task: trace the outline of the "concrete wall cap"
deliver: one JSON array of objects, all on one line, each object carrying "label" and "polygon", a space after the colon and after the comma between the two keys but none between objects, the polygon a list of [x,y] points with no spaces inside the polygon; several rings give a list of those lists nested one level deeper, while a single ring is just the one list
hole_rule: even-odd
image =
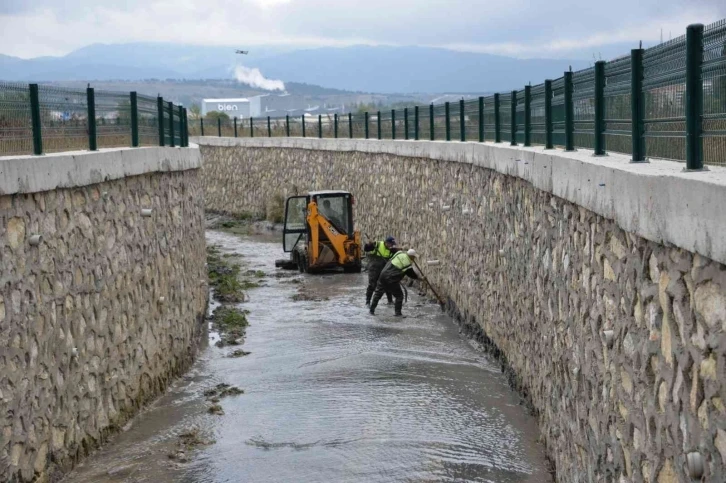
[{"label": "concrete wall cap", "polygon": [[0,157],[0,195],[43,192],[59,188],[68,188],[79,187],[122,178],[156,172],[169,172],[201,168],[201,158],[198,148],[144,147],[134,148],[102,149],[95,152],[81,151],[58,153],[36,156],[14,156]]},{"label": "concrete wall cap", "polygon": [[658,243],[668,243],[726,264],[726,219],[723,215],[723,208],[726,204],[726,168],[713,166],[703,172],[684,172],[685,163],[655,159],[648,163],[630,163],[630,156],[613,153],[603,157],[594,157],[592,151],[585,149],[572,152],[491,143],[428,141],[297,138],[239,138],[195,137],[190,140],[197,145],[227,147],[272,148],[366,152],[471,164],[523,179],[537,188],[569,201],[616,222],[623,229]]}]

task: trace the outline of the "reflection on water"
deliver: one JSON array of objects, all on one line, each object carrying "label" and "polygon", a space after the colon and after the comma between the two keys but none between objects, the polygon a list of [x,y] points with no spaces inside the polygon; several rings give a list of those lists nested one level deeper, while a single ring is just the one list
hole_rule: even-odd
[{"label": "reflection on water", "polygon": [[[411,294],[404,319],[392,318],[393,308],[383,305],[374,318],[364,308],[365,274],[295,275],[302,278],[306,291],[330,299],[324,302],[291,300],[300,285],[269,276],[263,287],[250,291],[250,301],[244,304],[251,324],[243,348],[252,354],[242,358],[224,358],[229,348],[208,347],[193,368],[173,389],[133,422],[133,426],[66,478],[70,482],[411,482],[434,481],[511,482],[550,482],[534,419],[526,414],[497,368],[459,336],[455,324],[432,305]],[[275,273],[273,260],[282,256],[279,239],[242,238],[210,231],[207,240],[244,255],[250,269]],[[180,433],[194,426],[217,443],[192,451],[190,463],[179,464],[167,458]],[[246,394],[221,400],[225,416],[208,415],[202,390],[222,381],[243,388]]]}]

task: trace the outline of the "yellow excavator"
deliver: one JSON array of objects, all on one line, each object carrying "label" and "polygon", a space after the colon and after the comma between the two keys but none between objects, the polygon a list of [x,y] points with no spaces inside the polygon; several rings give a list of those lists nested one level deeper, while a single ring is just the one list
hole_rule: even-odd
[{"label": "yellow excavator", "polygon": [[290,259],[276,260],[276,266],[287,269],[297,269],[301,272],[316,273],[333,269],[341,269],[347,273],[360,273],[362,249],[360,232],[354,230],[353,217],[354,198],[349,191],[314,191],[305,195],[289,197],[286,201],[285,217],[283,233],[283,248],[286,253],[290,253]]}]

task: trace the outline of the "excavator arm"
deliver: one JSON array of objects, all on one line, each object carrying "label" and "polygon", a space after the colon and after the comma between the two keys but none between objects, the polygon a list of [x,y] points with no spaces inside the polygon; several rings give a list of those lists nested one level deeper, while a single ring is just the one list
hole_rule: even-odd
[{"label": "excavator arm", "polygon": [[308,205],[308,210],[307,221],[310,228],[310,232],[311,242],[308,250],[310,265],[314,267],[320,255],[320,230],[323,231],[330,242],[340,265],[347,263],[346,242],[348,239],[347,235],[340,233],[326,217],[319,212],[317,205],[313,200]]}]

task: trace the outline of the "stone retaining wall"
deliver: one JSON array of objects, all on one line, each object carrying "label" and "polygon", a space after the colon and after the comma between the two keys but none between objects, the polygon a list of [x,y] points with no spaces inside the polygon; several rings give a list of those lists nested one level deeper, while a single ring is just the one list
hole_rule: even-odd
[{"label": "stone retaining wall", "polygon": [[[204,330],[204,318],[207,299],[203,202],[197,150],[153,149],[38,158],[0,158],[2,180],[0,205],[0,481],[56,481],[61,474],[121,426],[145,403],[162,392],[171,380],[191,365]],[[43,171],[44,167],[57,167],[56,171]],[[34,235],[43,236],[36,245]]]},{"label": "stone retaining wall", "polygon": [[[458,154],[456,143],[403,143],[406,155],[396,154],[391,143],[360,143],[338,144],[333,140],[307,140],[295,147],[292,140],[200,140],[207,210],[264,214],[268,199],[318,189],[347,189],[355,194],[358,227],[370,238],[390,234],[421,252],[423,259],[439,259],[440,266],[423,267],[428,277],[450,300],[450,305],[466,332],[490,343],[511,369],[513,382],[527,397],[539,419],[542,436],[561,482],[687,482],[686,453],[697,452],[705,459],[705,481],[726,482],[726,378],[726,268],[722,263],[677,246],[669,239],[651,240],[633,232],[645,233],[660,222],[660,233],[696,247],[703,233],[684,234],[674,228],[672,219],[645,219],[647,212],[659,217],[658,194],[639,193],[651,206],[639,206],[632,193],[619,199],[633,203],[629,208],[600,202],[597,190],[623,191],[618,175],[630,183],[643,181],[629,178],[627,160],[613,157],[601,162],[615,166],[604,181],[581,176],[583,171],[545,182],[534,173],[535,168],[561,162],[598,162],[491,146],[482,149],[482,159]],[[717,196],[707,200],[711,204],[726,200],[726,184],[711,186]],[[501,150],[511,156],[512,168],[499,168],[495,161]],[[712,256],[724,256],[719,240],[702,249]],[[582,200],[580,205],[552,193],[559,187]],[[707,236],[724,232],[725,219],[708,228]],[[614,213],[610,219],[592,210],[599,203]],[[656,173],[677,169],[669,164],[650,164]],[[707,224],[692,205],[692,224]],[[620,223],[612,219],[630,211],[630,218]],[[720,179],[724,173],[712,172],[709,179]],[[674,180],[664,177],[663,186]]]}]

